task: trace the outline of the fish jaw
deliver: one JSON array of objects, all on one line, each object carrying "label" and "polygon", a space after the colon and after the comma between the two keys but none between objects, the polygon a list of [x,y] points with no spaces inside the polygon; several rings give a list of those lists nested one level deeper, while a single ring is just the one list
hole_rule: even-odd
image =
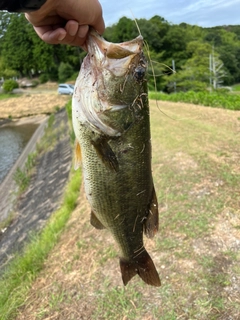
[{"label": "fish jaw", "polygon": [[98,34],[95,30],[91,29],[87,42],[87,46],[91,61],[96,67],[101,66],[105,69],[109,70],[116,76],[120,77],[124,75],[129,67],[130,64],[135,55],[138,55],[142,50],[143,44],[143,40],[142,36],[138,36],[138,37],[130,41],[125,42],[116,44],[108,42]]}]

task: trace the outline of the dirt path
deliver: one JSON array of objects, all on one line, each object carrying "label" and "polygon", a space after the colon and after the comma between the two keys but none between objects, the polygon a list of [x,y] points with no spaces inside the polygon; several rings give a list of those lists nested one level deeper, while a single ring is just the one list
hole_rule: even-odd
[{"label": "dirt path", "polygon": [[35,173],[31,180],[30,186],[26,192],[21,197],[18,202],[16,219],[14,221],[4,232],[0,233],[0,271],[3,270],[14,255],[15,251],[21,249],[31,234],[36,232],[42,229],[52,212],[58,208],[62,194],[68,178],[71,165],[72,151],[69,138],[68,127],[68,121],[65,109],[55,115],[54,129],[60,129],[56,131],[57,137],[57,143],[52,149],[38,158]]}]

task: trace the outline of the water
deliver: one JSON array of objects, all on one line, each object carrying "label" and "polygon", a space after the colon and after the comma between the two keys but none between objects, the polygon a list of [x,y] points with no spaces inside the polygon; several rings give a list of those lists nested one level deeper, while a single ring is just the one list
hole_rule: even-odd
[{"label": "water", "polygon": [[20,155],[36,129],[39,126],[36,124],[28,124],[22,125],[16,125],[18,126],[11,125],[0,127],[0,184],[4,179],[9,171],[12,167]]}]

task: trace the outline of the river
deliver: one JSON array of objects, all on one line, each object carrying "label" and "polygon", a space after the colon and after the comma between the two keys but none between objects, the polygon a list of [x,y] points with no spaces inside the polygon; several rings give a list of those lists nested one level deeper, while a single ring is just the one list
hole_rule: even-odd
[{"label": "river", "polygon": [[31,137],[39,125],[35,123],[26,123],[28,124],[16,125],[12,124],[0,126],[0,185],[5,177],[20,155]]}]

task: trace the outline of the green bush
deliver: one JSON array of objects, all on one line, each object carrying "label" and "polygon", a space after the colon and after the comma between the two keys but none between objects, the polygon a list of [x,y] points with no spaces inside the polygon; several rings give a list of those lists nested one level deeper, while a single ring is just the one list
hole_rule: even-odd
[{"label": "green bush", "polygon": [[149,98],[158,100],[178,102],[182,102],[196,104],[206,106],[222,108],[233,110],[240,110],[240,96],[235,94],[228,93],[222,94],[224,93],[212,92],[201,92],[189,91],[187,92],[183,92],[168,94],[157,92],[149,92]]},{"label": "green bush", "polygon": [[19,87],[19,86],[17,82],[17,81],[9,79],[10,80],[6,80],[3,84],[3,90],[8,93],[12,92],[14,88],[15,89]]},{"label": "green bush", "polygon": [[46,74],[44,73],[40,75],[39,80],[41,84],[42,84],[46,83],[49,79],[49,76]]}]

